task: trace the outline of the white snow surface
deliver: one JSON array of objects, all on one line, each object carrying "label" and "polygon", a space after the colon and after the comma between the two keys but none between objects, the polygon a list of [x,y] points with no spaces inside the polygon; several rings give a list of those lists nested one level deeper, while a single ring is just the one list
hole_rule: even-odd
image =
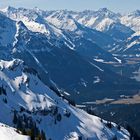
[{"label": "white snow surface", "polygon": [[69,14],[62,10],[63,11],[57,11],[55,12],[51,15],[47,17],[46,18],[47,21],[52,24],[61,29],[64,29],[70,31],[75,31],[77,28],[77,26],[74,20]]},{"label": "white snow surface", "polygon": [[16,132],[17,130],[11,127],[10,127],[7,125],[0,123],[0,139],[3,140],[29,140],[31,139],[27,136],[21,135],[21,134]]},{"label": "white snow surface", "polygon": [[97,11],[85,11],[78,13],[77,13],[76,17],[74,14],[75,19],[79,21],[78,22],[84,25],[97,30],[100,31],[104,31],[109,29],[107,28],[109,28],[111,24],[116,23],[119,21],[119,15],[115,13],[114,13],[106,8],[102,8]]}]

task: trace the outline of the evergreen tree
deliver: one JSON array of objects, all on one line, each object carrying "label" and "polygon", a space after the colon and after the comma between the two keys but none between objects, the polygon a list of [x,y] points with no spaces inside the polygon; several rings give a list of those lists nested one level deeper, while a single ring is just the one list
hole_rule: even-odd
[{"label": "evergreen tree", "polygon": [[17,116],[16,111],[14,111],[13,122],[15,124],[17,124],[17,120],[18,120]]},{"label": "evergreen tree", "polygon": [[57,115],[57,121],[61,121],[62,117],[60,113]]},{"label": "evergreen tree", "polygon": [[17,130],[18,128],[21,132],[23,129],[22,118],[20,117],[18,117],[17,120]]},{"label": "evergreen tree", "polygon": [[110,128],[111,130],[112,126],[111,122],[107,122],[107,124],[106,124],[108,128]]},{"label": "evergreen tree", "polygon": [[3,102],[7,104],[7,99],[5,98],[4,97]]},{"label": "evergreen tree", "polygon": [[35,140],[35,137],[34,128],[31,129],[26,133],[30,136],[31,140]]},{"label": "evergreen tree", "polygon": [[46,136],[43,130],[41,132],[41,140],[46,140]]}]

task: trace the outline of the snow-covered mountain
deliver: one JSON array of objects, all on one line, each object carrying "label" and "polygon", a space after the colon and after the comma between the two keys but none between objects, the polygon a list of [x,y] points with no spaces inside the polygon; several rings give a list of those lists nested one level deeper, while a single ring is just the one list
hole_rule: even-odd
[{"label": "snow-covered mountain", "polygon": [[[17,9],[10,7],[9,7],[1,11],[4,13],[4,14],[12,19],[17,21],[21,21],[25,24],[28,29],[34,32],[37,32],[45,34],[48,38],[51,38],[53,44],[60,46],[59,42],[61,41],[61,42],[65,43],[65,46],[70,47],[68,48],[78,51],[81,55],[82,51],[87,52],[88,54],[89,50],[88,49],[92,50],[93,53],[91,57],[95,59],[95,58],[100,57],[97,59],[104,59],[104,61],[109,62],[109,61],[116,62],[116,59],[107,52],[100,48],[105,48],[109,46],[113,45],[114,41],[111,37],[105,34],[95,30],[93,30],[82,25],[75,20],[69,13],[69,12],[64,10],[60,11],[55,11],[47,12],[38,10],[34,9],[27,9],[21,8]],[[87,42],[87,46],[86,47],[84,43],[83,45],[83,39],[85,43],[86,42]],[[103,39],[102,40],[102,41],[99,40]],[[78,50],[80,49],[81,51]]]},{"label": "snow-covered mountain", "polygon": [[[77,22],[72,18],[68,16],[64,16],[71,19],[74,22],[78,29],[74,31],[66,31],[66,29],[62,29],[58,28],[43,20],[51,34],[49,36],[41,32],[29,30],[28,25],[26,27],[26,22],[17,20],[15,21],[16,32],[14,36],[14,40],[10,47],[1,47],[2,51],[1,50],[0,55],[1,59],[5,59],[16,58],[22,59],[28,66],[32,67],[38,71],[43,81],[47,84],[51,85],[53,81],[59,87],[64,90],[71,93],[71,98],[80,103],[89,100],[97,99],[103,98],[107,96],[111,96],[113,98],[119,97],[120,93],[116,93],[119,86],[120,90],[124,88],[134,90],[139,88],[138,83],[126,77],[122,77],[122,76],[111,71],[109,63],[121,63],[121,60],[117,58],[108,52],[105,51],[98,46],[89,39],[92,36],[99,39],[99,43],[101,38],[105,36],[102,33],[89,28],[85,27]],[[29,13],[27,9],[21,9],[23,8],[17,10],[16,14],[20,14],[30,22],[30,20],[38,23],[36,20],[32,19],[29,20]],[[60,31],[62,37],[56,37],[56,35],[51,29],[52,26]],[[82,37],[76,32],[82,31]],[[96,93],[100,93],[99,97],[98,94],[93,96],[92,92]],[[69,45],[71,45],[77,49],[72,49]],[[13,8],[7,8],[14,12]],[[14,22],[10,18],[8,22]],[[114,92],[115,94],[108,94],[108,90],[110,93]],[[100,87],[105,90],[100,91]],[[98,82],[94,82],[99,78]],[[133,86],[129,86],[130,82]]]},{"label": "snow-covered mountain", "polygon": [[[5,61],[1,60],[0,63],[0,104],[1,108],[0,117],[0,122],[7,124],[11,126],[20,128],[28,129],[34,124],[41,131],[42,129],[45,133],[47,139],[60,140],[65,139],[63,140],[77,139],[81,138],[84,140],[88,139],[99,140],[105,140],[117,138],[119,140],[124,139],[129,140],[129,133],[122,127],[119,131],[116,124],[112,123],[112,127],[109,129],[106,121],[101,121],[101,119],[97,117],[90,115],[79,109],[69,104],[67,100],[65,100],[61,97],[59,97],[43,83],[40,80],[36,71],[24,65],[23,61],[16,59],[9,61]],[[29,138],[23,137],[16,133],[13,129],[0,124],[0,133],[4,138],[3,140],[9,136],[15,140],[25,140]],[[6,135],[5,137],[5,133],[9,133]]]},{"label": "snow-covered mountain", "polygon": [[134,34],[134,35],[129,38],[128,39],[124,48],[122,52],[122,53],[133,56],[134,58],[134,56],[139,57],[140,49],[140,36],[138,36]]},{"label": "snow-covered mountain", "polygon": [[[114,39],[108,35],[103,33],[103,32],[98,31],[88,27],[83,24],[80,23],[73,15],[71,11],[63,10],[59,11],[53,11],[48,14],[45,19],[46,20],[50,23],[59,28],[59,29],[63,29],[68,34],[69,32],[73,34],[72,37],[76,36],[76,38],[80,37],[92,42],[98,45],[98,49],[99,47],[103,48],[107,48],[109,46],[113,45],[114,41]],[[99,40],[103,39],[102,40],[102,41]],[[77,46],[77,45],[78,44],[74,45]],[[73,38],[72,40],[74,40]]]},{"label": "snow-covered mountain", "polygon": [[[110,50],[110,51],[119,46],[120,47],[124,41],[126,41],[130,36],[134,34],[136,30],[131,26],[128,25],[125,21],[125,19],[128,20],[126,17],[118,13],[115,13],[111,11],[106,8],[102,8],[97,11],[92,11],[88,10],[81,12],[76,12],[64,10],[58,11],[52,11],[45,15],[47,21],[51,23],[59,28],[69,30],[76,31],[77,27],[77,22],[84,26],[85,27],[83,28],[88,27],[91,29],[96,29],[93,31],[96,33],[93,36],[93,38],[94,42],[104,49]],[[139,25],[136,21],[140,20],[139,19],[139,15],[137,13],[137,18],[135,18],[135,20],[133,24],[135,24],[134,27],[136,27],[136,23],[137,25],[137,35],[139,32],[138,33]],[[101,32],[106,34],[106,36],[99,34],[97,31],[102,31]],[[127,22],[130,24],[133,21]],[[102,42],[100,42],[100,40],[102,37]],[[110,38],[110,39],[108,38],[109,36]],[[92,40],[92,38],[89,39]],[[124,22],[123,20],[124,18]]]},{"label": "snow-covered mountain", "polygon": [[132,29],[136,32],[140,32],[140,10],[136,10],[136,11],[130,13],[122,16],[120,19],[122,24],[124,24]]},{"label": "snow-covered mountain", "polygon": [[42,18],[39,15],[35,10],[26,9],[22,8],[17,9],[12,7],[7,7],[4,9],[2,9],[2,13],[3,12],[8,16],[9,16],[13,19],[19,21],[24,21],[25,24],[26,22],[26,26],[31,30],[35,32],[40,32],[44,33],[49,34],[49,32],[46,28],[44,24],[42,24],[43,22]]},{"label": "snow-covered mountain", "polygon": [[[81,12],[76,12],[64,10],[44,11],[36,8],[32,9],[19,8],[17,9],[12,7],[8,7],[4,9],[1,9],[1,12],[12,19],[17,21],[21,21],[26,25],[28,29],[34,32],[39,32],[44,34],[49,37],[53,36],[59,40],[64,40],[68,46],[72,49],[76,49],[75,46],[80,46],[77,44],[75,44],[75,41],[71,41],[78,37],[83,38],[93,43],[99,46],[99,47],[110,51],[117,46],[121,46],[124,41],[137,31],[138,34],[139,32],[139,24],[135,21],[139,21],[139,17],[138,10],[128,15],[122,15],[118,13],[115,13],[111,11],[106,8],[99,9],[98,11],[92,11],[88,10]],[[73,34],[69,36],[73,37],[75,37],[71,39],[68,35],[69,33]],[[132,27],[126,23],[132,23]],[[136,31],[134,27],[138,29]],[[134,21],[132,19],[133,17]]]},{"label": "snow-covered mountain", "polygon": [[76,16],[74,15],[76,19],[80,23],[86,26],[96,30],[101,31],[109,35],[114,38],[114,39],[118,41],[119,40],[123,40],[130,36],[133,32],[134,33],[131,29],[122,24],[121,25],[120,19],[121,15],[117,13],[115,13],[111,11],[106,8],[102,8],[97,11],[85,11],[78,13],[78,15]]},{"label": "snow-covered mountain", "polygon": [[102,8],[102,9],[97,10],[99,11],[91,11],[89,10],[78,13],[75,17],[79,22],[85,25],[98,30],[101,31],[106,31],[111,24],[115,22],[119,22],[119,19],[120,15],[115,13],[114,13],[106,8]]}]

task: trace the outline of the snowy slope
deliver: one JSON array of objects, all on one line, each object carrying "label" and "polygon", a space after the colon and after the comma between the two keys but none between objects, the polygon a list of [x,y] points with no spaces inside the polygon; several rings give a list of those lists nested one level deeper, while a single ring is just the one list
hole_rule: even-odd
[{"label": "snowy slope", "polygon": [[1,9],[1,12],[5,14],[6,16],[11,18],[12,19],[16,21],[21,21],[25,24],[28,29],[34,32],[39,32],[44,34],[48,36],[50,36],[54,35],[59,36],[61,35],[61,31],[56,28],[53,26],[48,24],[47,21],[45,21],[42,15],[40,15],[43,11],[36,9],[32,9],[18,8],[18,9],[11,7],[6,7],[5,9]]},{"label": "snowy slope", "polygon": [[[58,28],[64,31],[65,31],[67,40],[70,40],[73,45],[74,43],[74,48],[76,51],[79,46],[82,48],[83,47],[82,42],[80,39],[84,39],[85,41],[85,42],[89,42],[89,41],[93,43],[92,47],[93,46],[96,52],[96,46],[99,48],[108,49],[109,47],[113,47],[115,43],[114,44],[115,40],[120,39],[120,35],[121,33],[121,37],[126,37],[126,29],[129,37],[130,30],[124,26],[122,28],[122,26],[123,25],[115,23],[117,24],[112,23],[111,25],[107,27],[109,29],[102,32],[96,28],[92,28],[92,27],[80,22],[76,16],[76,15],[83,16],[82,19],[85,15],[86,17],[86,13],[84,16],[84,13],[80,12],[81,13],[64,10],[59,10],[57,11],[51,11],[47,16],[46,14],[45,20],[52,24]],[[87,48],[85,44],[84,43],[85,49],[85,50],[88,49],[88,43],[87,44]],[[88,11],[86,12],[92,15],[90,12],[92,11]],[[81,45],[80,46],[77,42],[79,41]],[[118,33],[118,37],[114,35]],[[113,57],[111,61],[115,61],[113,59]],[[100,52],[99,49],[98,52]],[[105,57],[104,59],[106,59]],[[123,28],[123,31],[122,29]],[[105,32],[107,33],[104,33]]]},{"label": "snowy slope", "polygon": [[86,26],[96,30],[104,32],[109,35],[113,37],[113,38],[117,40],[121,40],[125,39],[133,33],[133,31],[129,28],[122,24],[121,23],[120,21],[121,15],[117,13],[115,13],[111,11],[106,8],[102,8],[97,11],[86,11],[80,12],[75,16],[74,14],[74,18],[80,23]]},{"label": "snowy slope", "polygon": [[[115,135],[119,140],[129,140],[129,133],[124,129],[118,130],[116,125],[112,123],[113,127],[112,129],[107,128],[105,124],[100,121],[100,118],[93,116],[89,115],[83,111],[74,107],[70,105],[60,97],[59,97],[45,85],[40,81],[38,77],[36,72],[32,69],[27,68],[22,61],[13,59],[15,60],[10,61],[6,61],[0,60],[0,87],[3,89],[0,95],[0,104],[1,108],[0,117],[0,122],[13,126],[13,114],[16,109],[18,116],[26,116],[26,118],[32,118],[33,121],[36,122],[37,127],[45,132],[47,138],[50,138],[54,140],[59,140],[78,139],[79,136],[83,138],[84,140],[88,138],[92,140],[104,140],[113,139]],[[0,133],[5,136],[5,128],[0,129]],[[11,132],[11,130],[6,130],[13,134],[15,132]],[[62,116],[59,121],[58,116]],[[14,140],[19,140],[20,139],[15,138]],[[22,111],[20,110],[22,106]],[[46,112],[48,114],[43,114]],[[7,102],[4,101],[7,100]],[[57,112],[56,110],[57,107]]]},{"label": "snowy slope", "polygon": [[29,140],[31,139],[27,136],[24,136],[16,132],[17,130],[4,124],[0,123],[0,139],[3,140]]},{"label": "snowy slope", "polygon": [[62,11],[56,11],[51,14],[50,15],[46,17],[46,20],[51,23],[57,27],[61,29],[64,29],[70,31],[74,31],[78,28],[76,24],[76,20],[75,22],[74,20],[70,14],[68,14],[70,13],[64,10],[60,10]]},{"label": "snowy slope", "polygon": [[120,19],[122,24],[124,24],[132,29],[136,32],[140,32],[140,10],[137,10],[135,11],[122,16]]},{"label": "snowy slope", "polygon": [[100,31],[104,31],[107,30],[108,27],[113,23],[119,21],[118,19],[120,15],[115,13],[114,13],[106,8],[102,8],[97,11],[85,11],[78,13],[75,17],[79,22],[83,24],[92,28],[94,28]]}]

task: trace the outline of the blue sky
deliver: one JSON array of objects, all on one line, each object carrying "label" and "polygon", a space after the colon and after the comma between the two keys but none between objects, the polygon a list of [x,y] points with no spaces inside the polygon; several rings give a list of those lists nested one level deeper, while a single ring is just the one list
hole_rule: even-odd
[{"label": "blue sky", "polygon": [[79,11],[87,9],[97,10],[97,9],[106,7],[107,8],[116,12],[123,12],[123,13],[135,10],[136,9],[140,9],[140,0],[0,0],[0,7],[5,7],[9,5],[11,6],[18,7],[23,7],[30,8],[37,7],[41,9],[46,9],[50,10],[55,9],[66,9]]}]

